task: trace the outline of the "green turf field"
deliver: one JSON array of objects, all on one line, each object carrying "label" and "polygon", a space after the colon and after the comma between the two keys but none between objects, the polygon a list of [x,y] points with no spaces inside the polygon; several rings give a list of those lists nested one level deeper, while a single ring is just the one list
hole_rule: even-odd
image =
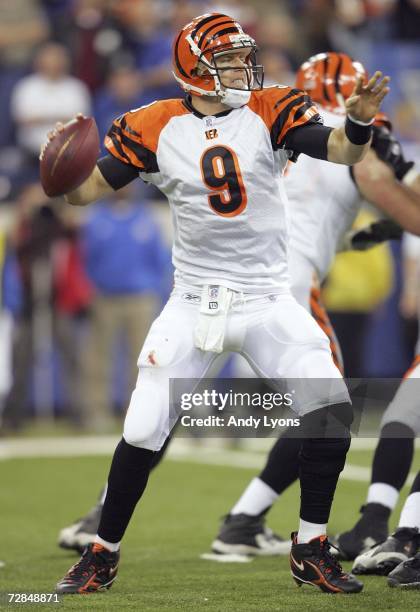
[{"label": "green turf field", "polygon": [[[389,588],[382,577],[364,578],[365,588],[361,594],[350,596],[326,595],[310,587],[297,588],[290,578],[287,558],[258,559],[246,564],[219,564],[198,559],[201,552],[207,552],[217,528],[219,517],[226,512],[255,471],[247,469],[204,465],[166,460],[152,476],[144,501],[135,514],[124,541],[119,576],[112,589],[104,594],[81,596],[67,596],[62,604],[54,604],[58,609],[116,611],[123,610],[158,610],[215,611],[219,612],[265,610],[338,610],[420,610],[420,591],[404,592]],[[107,471],[109,459],[104,457],[79,457],[50,459],[15,459],[0,461],[0,476],[1,540],[0,556],[7,564],[0,571],[0,589],[3,598],[2,609],[51,609],[54,605],[6,605],[4,592],[51,592],[56,582],[78,557],[57,547],[55,543],[58,530],[85,512],[92,503]],[[340,482],[330,526],[332,533],[349,527],[355,521],[367,484],[344,480]],[[293,486],[270,514],[269,525],[286,536],[297,524],[297,489]],[[352,452],[349,461],[356,465],[369,465],[371,452]]]}]

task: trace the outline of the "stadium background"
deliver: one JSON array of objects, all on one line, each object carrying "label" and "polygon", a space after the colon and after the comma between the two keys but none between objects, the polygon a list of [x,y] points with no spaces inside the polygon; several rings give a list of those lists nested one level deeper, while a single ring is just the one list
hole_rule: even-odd
[{"label": "stadium background", "polygon": [[[128,291],[148,321],[157,312],[171,289],[170,222],[167,208],[159,193],[140,184],[122,196],[126,203],[99,205],[88,212],[71,209],[60,201],[46,201],[38,183],[37,147],[57,120],[67,121],[78,110],[95,115],[102,138],[115,115],[157,99],[181,95],[169,71],[172,35],[195,15],[217,10],[235,16],[256,37],[266,69],[266,83],[293,84],[294,72],[304,59],[317,52],[338,49],[363,62],[369,71],[379,69],[390,75],[392,88],[384,107],[408,156],[420,162],[420,2],[418,0],[276,0],[204,2],[198,0],[17,0],[0,3],[0,268],[2,318],[5,313],[8,323],[1,329],[0,406],[0,470],[4,486],[1,500],[10,528],[4,551],[0,554],[8,562],[3,571],[10,586],[18,587],[23,575],[5,574],[19,560],[19,546],[29,539],[31,555],[51,573],[38,568],[27,583],[33,590],[51,589],[57,558],[63,561],[53,547],[57,529],[88,508],[104,478],[112,448],[119,432],[130,384],[129,364],[132,362],[124,337],[118,337],[109,354],[102,356],[113,365],[109,371],[95,369],[96,314],[104,301],[109,325],[119,329],[115,307]],[[417,332],[416,316],[401,316],[402,262],[399,242],[377,250],[376,255],[357,255],[362,260],[344,263],[338,284],[335,276],[328,287],[330,304],[344,337],[350,338],[349,358],[354,376],[401,377],[411,361]],[[176,448],[171,458],[180,460],[161,469],[160,487],[144,509],[145,518],[156,517],[153,529],[132,532],[145,557],[151,558],[148,593],[150,609],[175,608],[153,599],[160,570],[153,557],[157,545],[160,554],[168,543],[159,530],[166,524],[162,514],[164,491],[174,494],[185,485],[184,461],[193,487],[199,488],[198,501],[189,490],[186,501],[172,512],[169,558],[181,558],[195,577],[194,554],[207,545],[214,534],[218,517],[262,461],[264,445],[247,444],[216,459],[211,447],[203,450],[203,463],[193,463],[200,451]],[[341,519],[353,520],[358,509],[348,510],[351,499],[363,500],[372,446],[367,440],[351,457],[352,470],[337,505]],[[96,250],[101,237],[94,233],[95,225],[119,224],[106,257],[98,260]],[[205,505],[212,514],[204,528],[198,519],[191,519],[202,540],[183,527],[182,517],[191,509],[199,515]],[[291,509],[276,517],[274,522],[285,533],[293,527]],[[183,591],[178,593],[184,609],[200,609]],[[14,368],[7,366],[7,346],[14,347]],[[239,597],[236,609],[251,609],[258,604],[249,599],[246,606]],[[356,295],[350,290],[357,274],[357,286],[367,288]],[[127,314],[126,334],[130,335],[133,311]],[[233,570],[239,585],[248,574]],[[287,505],[296,503],[296,489],[287,498]],[[105,379],[110,383],[105,394],[98,391]],[[227,467],[207,468],[213,462]],[[78,455],[99,455],[91,460]],[[46,455],[62,459],[37,459]]]}]

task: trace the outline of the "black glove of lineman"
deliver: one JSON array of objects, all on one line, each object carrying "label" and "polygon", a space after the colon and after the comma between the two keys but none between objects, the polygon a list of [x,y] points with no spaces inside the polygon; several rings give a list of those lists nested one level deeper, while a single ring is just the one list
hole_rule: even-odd
[{"label": "black glove of lineman", "polygon": [[405,161],[403,154],[401,145],[387,128],[383,126],[373,126],[373,130],[372,147],[380,159],[391,166],[397,179],[402,180],[409,170],[414,166],[414,162]]},{"label": "black glove of lineman", "polygon": [[401,239],[403,231],[401,227],[391,220],[385,219],[378,221],[376,221],[360,229],[348,231],[343,240],[343,250],[350,250],[365,251],[385,241],[395,239]]}]

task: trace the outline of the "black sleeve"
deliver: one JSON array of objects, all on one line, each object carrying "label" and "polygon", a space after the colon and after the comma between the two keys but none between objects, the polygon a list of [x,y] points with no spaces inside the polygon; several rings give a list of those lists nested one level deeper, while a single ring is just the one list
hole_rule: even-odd
[{"label": "black sleeve", "polygon": [[112,155],[106,155],[98,160],[97,165],[102,175],[108,184],[115,190],[117,190],[127,185],[135,179],[139,177],[139,169],[132,165],[122,162]]},{"label": "black sleeve", "polygon": [[298,154],[302,153],[315,158],[323,160],[328,160],[328,142],[329,136],[333,128],[317,124],[310,124],[295,128],[287,134],[284,148],[292,151],[291,160],[296,161]]}]

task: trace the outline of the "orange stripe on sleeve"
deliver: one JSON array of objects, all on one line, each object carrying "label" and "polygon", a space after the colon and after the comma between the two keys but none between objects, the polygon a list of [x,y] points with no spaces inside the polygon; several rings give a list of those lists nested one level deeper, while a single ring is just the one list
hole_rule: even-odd
[{"label": "orange stripe on sleeve", "polygon": [[162,130],[172,118],[189,113],[188,109],[184,107],[180,99],[157,101],[147,106],[128,112],[114,121],[105,139],[105,146],[110,153],[125,163],[130,164],[145,172],[159,172],[156,155],[159,139]]},{"label": "orange stripe on sleeve", "polygon": [[289,130],[310,123],[319,123],[321,120],[316,107],[310,98],[304,91],[287,87],[278,86],[264,89],[261,91],[253,92],[248,107],[261,117],[270,132],[270,136],[273,148],[275,150],[281,147]]}]

